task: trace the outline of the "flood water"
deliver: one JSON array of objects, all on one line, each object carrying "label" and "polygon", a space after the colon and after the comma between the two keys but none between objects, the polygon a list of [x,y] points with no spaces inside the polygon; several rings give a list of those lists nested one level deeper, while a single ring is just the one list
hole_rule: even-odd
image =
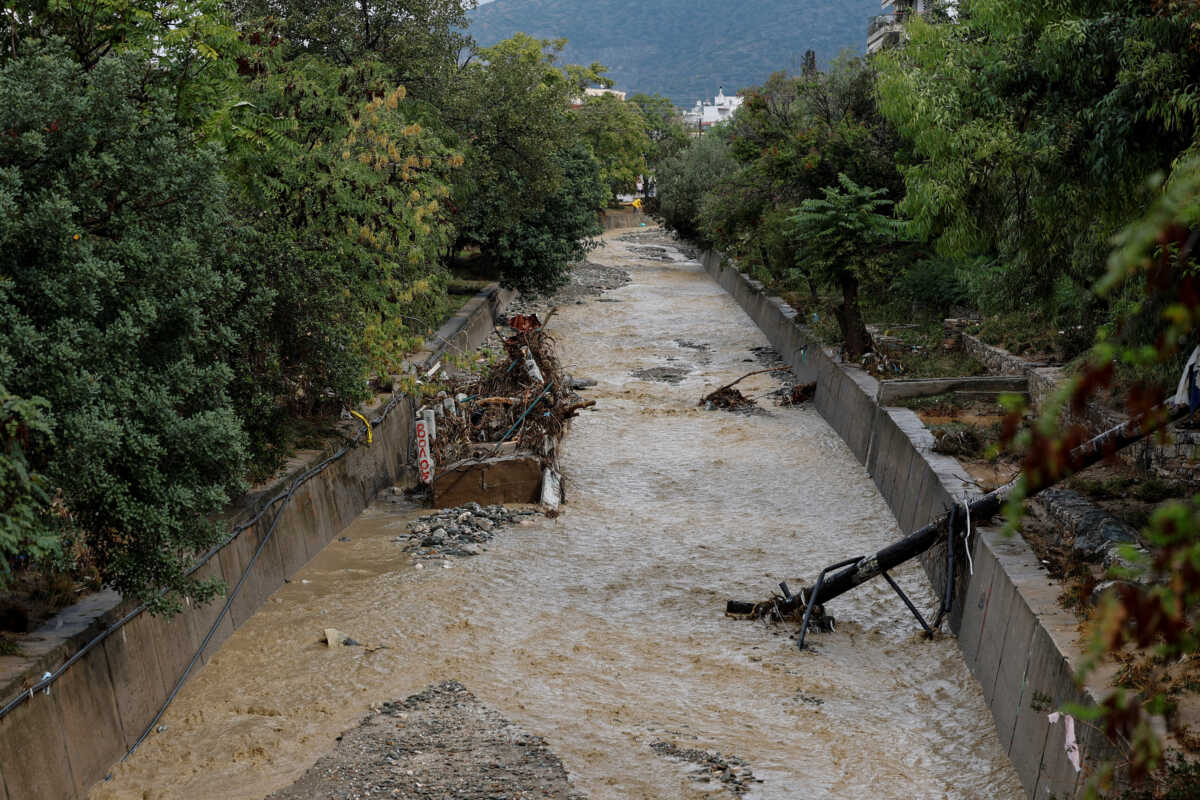
[{"label": "flood water", "polygon": [[[166,727],[92,792],[91,798],[258,798],[295,780],[371,707],[447,679],[457,679],[498,712],[545,739],[567,768],[578,791],[595,800],[732,797],[717,784],[694,783],[687,765],[661,757],[649,746],[658,741],[740,757],[761,780],[750,798],[1015,798],[1025,796],[994,732],[990,714],[952,639],[926,642],[916,635],[916,624],[882,581],[872,582],[828,605],[840,623],[836,634],[810,634],[811,650],[798,652],[788,630],[723,617],[726,598],[762,599],[785,577],[797,587],[829,563],[875,550],[901,533],[864,469],[813,409],[764,405],[769,414],[739,415],[696,408],[702,394],[760,366],[750,349],[768,344],[756,327],[698,265],[671,250],[662,262],[617,233],[590,260],[628,270],[633,282],[594,301],[562,307],[550,324],[569,372],[598,381],[585,395],[599,404],[575,420],[562,449],[568,503],[561,516],[503,530],[480,557],[428,563],[420,571],[396,541],[418,510],[378,502],[267,603],[185,687],[162,721]],[[892,574],[927,613],[937,605],[918,568],[910,565]],[[369,647],[329,649],[319,642],[324,627],[337,627]],[[678,384],[634,378],[631,373],[659,366],[686,372]],[[778,386],[765,374],[738,385],[750,397]]]}]

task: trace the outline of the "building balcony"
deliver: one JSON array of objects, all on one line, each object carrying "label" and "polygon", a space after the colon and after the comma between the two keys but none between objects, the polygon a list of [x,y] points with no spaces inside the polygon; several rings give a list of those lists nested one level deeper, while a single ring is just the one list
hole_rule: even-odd
[{"label": "building balcony", "polygon": [[867,53],[871,54],[899,43],[903,33],[903,14],[885,14],[871,17],[868,25],[867,38]]}]

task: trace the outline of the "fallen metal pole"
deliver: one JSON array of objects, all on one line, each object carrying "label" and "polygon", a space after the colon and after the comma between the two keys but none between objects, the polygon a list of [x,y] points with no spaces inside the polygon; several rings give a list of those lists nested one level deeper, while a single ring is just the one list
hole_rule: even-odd
[{"label": "fallen metal pole", "polygon": [[[803,597],[813,604],[823,604],[849,591],[859,585],[925,552],[947,536],[950,517],[947,511],[927,525],[872,555],[864,558],[791,597],[777,603],[778,612],[785,613],[801,607]],[[1091,466],[1168,425],[1188,416],[1192,411],[1188,404],[1171,402],[1102,433],[1070,451],[1060,473],[1051,479],[1036,475],[1028,478],[1024,495],[1029,498],[1074,473]],[[982,520],[996,515],[1012,496],[1022,476],[997,489],[967,502],[970,518]]]}]

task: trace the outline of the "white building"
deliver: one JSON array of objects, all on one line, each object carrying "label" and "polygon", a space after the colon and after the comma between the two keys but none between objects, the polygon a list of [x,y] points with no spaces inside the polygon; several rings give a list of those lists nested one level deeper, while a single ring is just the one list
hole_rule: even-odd
[{"label": "white building", "polygon": [[[905,21],[915,15],[923,15],[933,10],[937,4],[934,0],[881,0],[881,10],[887,11],[890,7],[892,11],[871,18],[868,26],[867,53],[871,54],[883,49],[900,44],[903,38],[903,28]],[[952,16],[955,12],[956,4],[955,0],[940,3]]]},{"label": "white building", "polygon": [[584,97],[573,97],[570,102],[571,107],[577,109],[582,107],[585,103],[587,97],[598,97],[608,95],[612,95],[622,102],[626,102],[627,92],[608,88],[595,88],[589,87],[584,89]]},{"label": "white building", "polygon": [[596,97],[606,95],[612,95],[623,102],[626,100],[626,92],[609,88],[585,88],[585,95],[591,97]]},{"label": "white building", "polygon": [[698,100],[692,110],[685,112],[683,116],[686,128],[691,131],[703,130],[730,119],[735,111],[743,104],[744,98],[737,96],[729,96],[724,94],[723,87],[720,87],[716,96],[712,101],[706,101]]}]

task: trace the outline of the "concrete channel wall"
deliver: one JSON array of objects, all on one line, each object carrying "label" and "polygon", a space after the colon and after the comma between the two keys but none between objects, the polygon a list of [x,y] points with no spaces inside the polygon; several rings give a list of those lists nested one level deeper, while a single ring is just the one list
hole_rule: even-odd
[{"label": "concrete channel wall", "polygon": [[[1118,757],[1111,743],[1093,727],[1080,725],[1075,728],[1085,770],[1077,774],[1065,754],[1063,721],[1050,725],[1047,715],[1070,703],[1094,705],[1099,694],[1094,687],[1080,689],[1072,678],[1082,656],[1077,644],[1078,619],[1057,602],[1058,591],[1023,538],[982,527],[970,539],[972,573],[960,572],[950,625],[965,660],[980,685],[1003,746],[1010,757],[1030,798],[1073,798],[1081,794],[1090,766]],[[746,311],[802,382],[817,382],[814,406],[865,466],[903,531],[912,532],[967,495],[966,473],[955,459],[932,452],[933,437],[912,410],[878,405],[879,382],[859,368],[839,362],[835,353],[811,339],[794,311],[782,298],[768,296],[761,283],[738,271],[717,252],[705,252],[700,259],[705,269]],[[921,560],[933,588],[940,598],[946,583],[946,549],[944,543],[928,552]],[[831,553],[831,562],[858,553]],[[959,550],[958,564],[966,571],[965,551]]]},{"label": "concrete channel wall", "polygon": [[[202,608],[189,607],[171,619],[139,613],[80,658],[46,691],[31,696],[0,721],[0,800],[56,800],[85,797],[148,725],[206,636],[224,604],[221,598]],[[241,591],[197,664],[205,664],[229,635],[243,623],[289,578],[355,519],[381,489],[400,480],[408,467],[413,409],[411,399],[404,397],[374,430],[372,446],[360,445],[301,486],[284,509],[275,531],[250,572]],[[30,635],[24,657],[0,657],[0,703],[5,703],[63,664],[132,609],[113,593],[104,591],[72,606]],[[491,330],[496,316],[510,301],[513,293],[492,286],[474,297],[408,362],[418,369],[428,369],[447,351],[469,351],[479,346]],[[199,569],[200,578],[221,578],[229,588],[237,584],[275,517],[269,512],[254,526],[242,532]],[[226,515],[231,521],[242,520],[333,451],[310,451],[291,461],[280,478],[240,499]],[[370,420],[379,415],[389,398],[382,397],[360,411]]]},{"label": "concrete channel wall", "polygon": [[639,209],[627,207],[619,209],[606,209],[601,214],[601,223],[606,231],[623,228],[638,227],[649,222],[648,217]]}]

